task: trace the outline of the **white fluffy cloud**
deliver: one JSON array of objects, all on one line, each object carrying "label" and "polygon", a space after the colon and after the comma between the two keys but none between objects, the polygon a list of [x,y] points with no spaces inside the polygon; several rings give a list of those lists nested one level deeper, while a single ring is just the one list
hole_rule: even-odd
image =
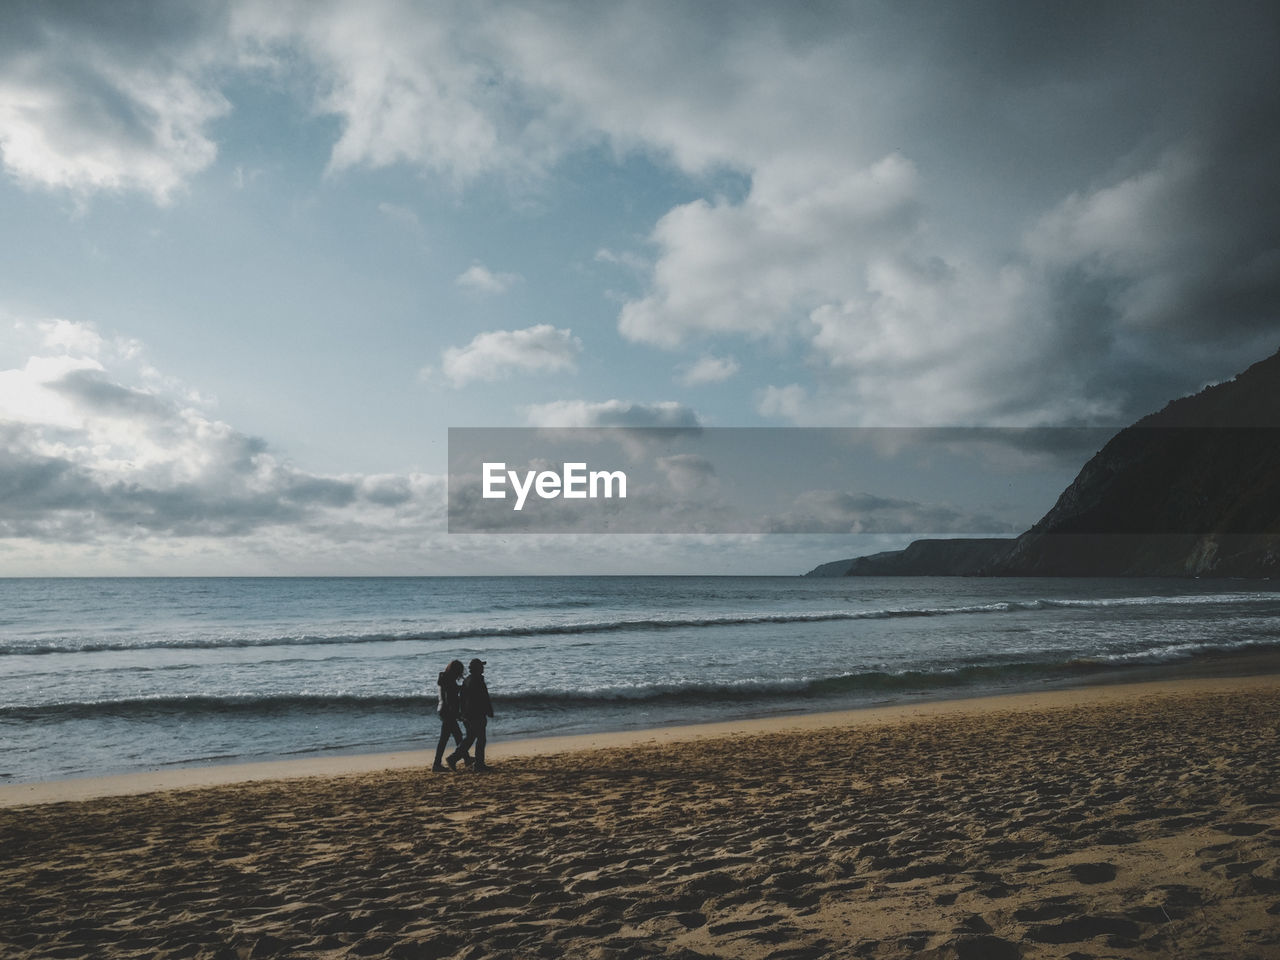
[{"label": "white fluffy cloud", "polygon": [[541,116],[527,106],[519,78],[511,78],[492,40],[500,34],[491,4],[450,2],[428,7],[402,0],[374,0],[356,5],[328,0],[318,3],[285,1],[276,3],[241,2],[233,4],[232,31],[238,47],[250,50],[256,60],[276,70],[287,70],[300,53],[319,69],[319,83],[314,91],[313,109],[339,119],[342,130],[331,152],[330,169],[337,172],[356,167],[381,168],[401,163],[420,168],[460,185],[488,173],[536,174],[560,154],[554,118]]},{"label": "white fluffy cloud", "polygon": [[549,324],[542,324],[519,330],[498,330],[478,334],[467,346],[448,348],[442,354],[441,369],[456,388],[473,381],[493,381],[517,373],[560,373],[573,371],[582,348],[581,341],[568,329],[558,329]]},{"label": "white fluffy cloud", "polygon": [[893,154],[864,169],[847,172],[812,171],[812,180],[794,170],[758,172],[743,203],[695,201],[672,210],[657,224],[652,239],[662,253],[653,271],[653,293],[624,305],[618,327],[627,338],[673,348],[698,335],[733,334],[761,337],[790,332],[808,309],[849,294],[862,284],[854,265],[863,261],[873,250],[897,248],[915,226],[914,165]]},{"label": "white fluffy cloud", "polygon": [[474,264],[456,278],[455,283],[459,286],[478,293],[496,295],[505,293],[522,280],[518,274],[495,272],[481,264]]},{"label": "white fluffy cloud", "polygon": [[[794,384],[765,387],[757,403],[761,414],[797,423],[913,424],[1076,419],[1114,414],[1102,398],[1085,396],[1037,370],[1059,345],[1044,267],[1027,254],[1003,264],[977,261],[946,250],[927,228],[918,171],[910,161],[894,153],[863,169],[830,176],[814,170],[802,176],[798,165],[759,171],[741,203],[696,201],[667,213],[652,235],[659,252],[650,293],[623,306],[618,327],[630,339],[674,349],[691,342],[738,337],[776,341],[790,337],[807,345],[816,387]],[[684,383],[695,384],[725,378],[736,369],[709,357],[687,371]]]},{"label": "white fluffy cloud", "polygon": [[395,476],[319,475],[295,468],[262,439],[244,434],[207,414],[190,391],[181,390],[146,364],[138,343],[106,339],[90,326],[59,320],[24,325],[18,332],[32,350],[23,364],[0,372],[0,537],[7,542],[76,543],[203,540],[271,536],[271,531],[330,543],[357,530],[422,534],[442,527],[443,479],[420,475]]}]

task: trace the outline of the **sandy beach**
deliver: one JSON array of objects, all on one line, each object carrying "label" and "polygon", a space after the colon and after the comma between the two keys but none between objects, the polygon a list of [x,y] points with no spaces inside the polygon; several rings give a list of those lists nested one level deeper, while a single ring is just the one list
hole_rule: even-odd
[{"label": "sandy beach", "polygon": [[220,768],[5,788],[0,796],[0,955],[7,957],[460,957],[720,958],[931,957],[1280,957],[1280,676],[1161,682],[494,746],[494,774],[431,774],[418,754]]}]

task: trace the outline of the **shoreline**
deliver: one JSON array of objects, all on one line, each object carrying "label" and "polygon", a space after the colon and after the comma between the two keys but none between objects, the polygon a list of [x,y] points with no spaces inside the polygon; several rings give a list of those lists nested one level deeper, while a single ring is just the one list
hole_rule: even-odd
[{"label": "shoreline", "polygon": [[[1107,679],[1063,688],[907,702],[811,713],[794,713],[662,727],[491,741],[487,752],[494,765],[512,759],[736,737],[896,724],[949,716],[981,716],[995,712],[1063,710],[1083,706],[1113,704],[1148,696],[1227,693],[1280,689],[1280,657],[1259,657],[1249,662],[1266,673],[1185,674],[1143,680]],[[266,782],[318,778],[332,779],[420,768],[428,775],[435,747],[422,749],[352,754],[327,754],[312,757],[176,767],[108,775],[0,785],[0,809]]]}]

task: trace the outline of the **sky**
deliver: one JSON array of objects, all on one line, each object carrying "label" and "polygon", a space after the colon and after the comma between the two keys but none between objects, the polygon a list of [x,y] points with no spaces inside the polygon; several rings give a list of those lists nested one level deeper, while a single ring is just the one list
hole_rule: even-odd
[{"label": "sky", "polygon": [[[697,2],[72,2],[8,0],[0,19],[0,575],[201,575],[535,573],[793,573],[890,542],[843,535],[504,536],[447,534],[445,500],[449,427],[1117,427],[1274,353],[1280,337],[1280,9],[1272,2]],[[831,495],[885,497],[889,490],[826,490]]]}]

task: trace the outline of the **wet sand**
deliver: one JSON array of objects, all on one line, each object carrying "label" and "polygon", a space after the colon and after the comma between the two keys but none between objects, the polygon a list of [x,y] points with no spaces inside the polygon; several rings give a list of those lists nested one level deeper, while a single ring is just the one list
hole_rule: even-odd
[{"label": "wet sand", "polygon": [[493,774],[432,774],[420,765],[199,787],[199,770],[187,789],[130,794],[120,782],[99,791],[118,795],[0,809],[0,957],[583,957],[589,958],[1062,957],[1280,957],[1280,677],[1122,686],[660,731],[495,749]]}]

